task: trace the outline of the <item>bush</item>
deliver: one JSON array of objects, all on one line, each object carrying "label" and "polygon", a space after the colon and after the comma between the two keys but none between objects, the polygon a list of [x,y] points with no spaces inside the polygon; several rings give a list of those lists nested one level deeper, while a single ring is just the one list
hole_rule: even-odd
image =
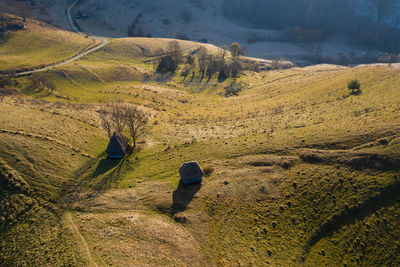
[{"label": "bush", "polygon": [[35,90],[40,91],[45,90],[49,90],[53,93],[56,88],[55,84],[44,75],[40,73],[33,73],[31,77],[31,81],[30,90]]},{"label": "bush", "polygon": [[167,56],[163,57],[157,67],[157,72],[161,73],[174,72],[175,72],[177,68],[177,64],[171,56]]},{"label": "bush", "polygon": [[240,95],[239,94],[243,89],[243,87],[241,85],[233,83],[232,83],[223,89],[225,89],[225,97],[236,96]]},{"label": "bush", "polygon": [[208,177],[214,172],[214,167],[210,166],[208,166],[204,168],[203,171],[205,176]]},{"label": "bush", "polygon": [[354,94],[360,94],[361,92],[361,83],[357,80],[353,80],[349,82],[347,86],[350,91],[352,91],[349,93]]}]

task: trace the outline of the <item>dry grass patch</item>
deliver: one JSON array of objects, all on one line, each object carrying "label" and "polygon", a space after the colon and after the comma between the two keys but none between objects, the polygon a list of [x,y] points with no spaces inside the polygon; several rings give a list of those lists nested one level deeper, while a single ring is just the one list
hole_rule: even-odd
[{"label": "dry grass patch", "polygon": [[200,255],[199,246],[191,234],[181,226],[175,223],[169,218],[160,215],[138,211],[124,212],[100,214],[77,214],[76,221],[82,234],[85,236],[92,250],[92,254],[95,260],[102,264],[109,265],[125,265],[128,263],[132,265],[145,266],[153,266],[157,265],[170,266],[181,266],[185,265],[196,266],[202,266],[204,263],[203,257]]}]

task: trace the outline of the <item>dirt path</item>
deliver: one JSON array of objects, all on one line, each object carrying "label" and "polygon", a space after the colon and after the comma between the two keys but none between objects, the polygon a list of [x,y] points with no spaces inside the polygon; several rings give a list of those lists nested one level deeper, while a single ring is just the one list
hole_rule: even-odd
[{"label": "dirt path", "polygon": [[66,212],[66,219],[67,225],[77,238],[81,249],[86,255],[88,265],[86,266],[98,266],[96,262],[94,260],[92,256],[88,245],[85,239],[82,234],[81,234],[72,217],[72,215],[70,212]]},{"label": "dirt path", "polygon": [[[42,72],[47,70],[65,65],[66,65],[79,59],[102,48],[108,44],[109,40],[106,38],[94,36],[87,34],[81,32],[76,25],[71,14],[71,11],[74,7],[79,1],[80,0],[75,0],[73,4],[67,9],[67,14],[68,20],[73,30],[77,33],[81,35],[87,36],[87,37],[96,41],[101,41],[101,44],[97,45],[94,47],[71,58],[67,60],[44,67],[28,71],[19,72],[17,71],[16,75],[19,76],[27,75],[39,72]],[[7,76],[5,75],[0,75],[1,76]]]}]

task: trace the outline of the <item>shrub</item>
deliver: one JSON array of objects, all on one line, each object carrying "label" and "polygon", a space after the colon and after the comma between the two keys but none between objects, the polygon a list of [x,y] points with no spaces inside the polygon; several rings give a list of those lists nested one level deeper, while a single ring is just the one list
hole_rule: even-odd
[{"label": "shrub", "polygon": [[354,94],[360,94],[361,92],[361,83],[357,80],[353,80],[349,82],[347,86],[350,91],[352,91],[349,93]]},{"label": "shrub", "polygon": [[44,75],[40,73],[33,73],[31,77],[31,82],[30,89],[33,90],[39,90],[37,91],[45,90],[49,90],[53,93],[56,88],[55,84]]},{"label": "shrub", "polygon": [[203,171],[206,177],[209,177],[214,171],[214,167],[210,166],[208,166],[204,168]]},{"label": "shrub", "polygon": [[174,72],[175,72],[177,68],[177,64],[172,57],[173,56],[166,56],[164,57],[163,57],[157,67],[157,72],[161,73]]},{"label": "shrub", "polygon": [[240,85],[233,83],[232,83],[223,89],[225,89],[225,97],[234,96],[238,96],[239,94],[243,89],[244,88]]}]

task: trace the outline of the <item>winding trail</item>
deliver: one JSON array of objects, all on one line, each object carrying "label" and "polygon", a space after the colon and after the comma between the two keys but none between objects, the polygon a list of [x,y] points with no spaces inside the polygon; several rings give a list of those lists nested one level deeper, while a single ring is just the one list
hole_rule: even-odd
[{"label": "winding trail", "polygon": [[81,233],[80,232],[77,226],[74,221],[70,212],[66,212],[66,219],[67,225],[70,229],[76,236],[77,238],[82,251],[85,252],[87,260],[88,265],[86,266],[93,266],[97,267],[98,266],[96,262],[94,260],[92,256],[88,245],[85,239]]},{"label": "winding trail", "polygon": [[[101,41],[101,44],[98,45],[69,59],[61,62],[57,63],[41,68],[20,72],[17,71],[16,76],[20,76],[27,75],[39,72],[41,72],[54,68],[66,65],[77,60],[106,46],[109,42],[108,38],[99,37],[88,34],[86,34],[80,31],[75,23],[71,14],[71,11],[79,1],[80,0],[75,0],[72,4],[72,5],[68,7],[67,12],[67,14],[68,20],[73,30],[77,33],[81,35],[87,36],[87,37],[96,41]],[[7,76],[5,75],[0,75],[1,76]]]}]

